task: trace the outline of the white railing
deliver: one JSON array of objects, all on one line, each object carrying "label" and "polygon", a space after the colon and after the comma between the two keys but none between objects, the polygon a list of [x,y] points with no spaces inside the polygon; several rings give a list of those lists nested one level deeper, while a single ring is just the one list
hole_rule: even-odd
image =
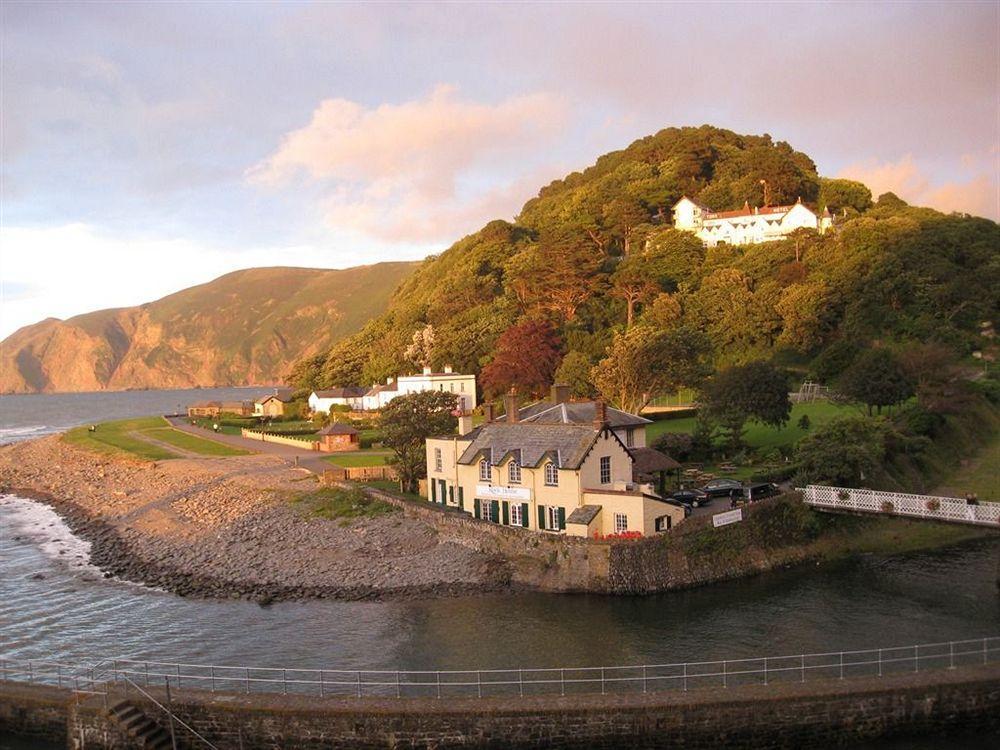
[{"label": "white railing", "polygon": [[493,669],[479,670],[348,670],[205,665],[123,659],[101,661],[100,670],[40,660],[0,660],[0,679],[59,685],[87,692],[102,692],[102,687],[124,684],[217,692],[305,694],[360,697],[477,697],[561,694],[643,692],[763,685],[824,679],[846,679],[961,668],[1000,662],[1000,636],[974,639],[860,650],[729,659],[708,661],[624,666]]},{"label": "white railing", "polygon": [[856,512],[875,513],[921,518],[948,522],[990,526],[1000,525],[1000,503],[982,502],[971,504],[963,499],[881,491],[865,489],[834,487],[817,485],[809,485],[802,490],[804,503],[819,508]]}]

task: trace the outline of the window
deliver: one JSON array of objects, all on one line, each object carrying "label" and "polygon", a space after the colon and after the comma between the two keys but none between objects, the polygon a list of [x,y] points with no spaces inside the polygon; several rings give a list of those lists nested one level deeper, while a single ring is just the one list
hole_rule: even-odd
[{"label": "window", "polygon": [[634,428],[628,427],[626,429],[626,433],[625,438],[626,446],[630,448],[634,446]]},{"label": "window", "polygon": [[614,513],[615,531],[616,534],[628,531],[628,519],[626,514],[620,513]]},{"label": "window", "polygon": [[508,465],[508,480],[510,484],[519,484],[521,481],[521,468],[519,464],[516,460],[511,460]]},{"label": "window", "polygon": [[547,486],[558,486],[558,470],[554,462],[549,462],[545,464],[544,473],[544,484]]},{"label": "window", "polygon": [[480,507],[480,517],[484,520],[495,522],[497,521],[493,516],[492,512],[493,508],[493,502],[489,500],[483,500],[481,499],[477,501]]},{"label": "window", "polygon": [[546,506],[546,529],[556,531],[560,529],[560,508],[557,506]]},{"label": "window", "polygon": [[515,526],[523,526],[523,512],[522,514],[523,506],[519,503],[514,503],[510,505],[510,525]]},{"label": "window", "polygon": [[465,384],[466,383],[462,382],[459,384],[460,388],[460,392],[464,393],[465,391]]},{"label": "window", "polygon": [[600,484],[607,484],[611,482],[611,456],[605,456],[600,458]]},{"label": "window", "polygon": [[489,482],[491,479],[491,472],[490,463],[486,459],[482,459],[479,464],[479,477],[481,481],[485,481]]},{"label": "window", "polygon": [[434,455],[435,471],[440,472],[443,470],[442,453],[441,448],[434,448]]}]

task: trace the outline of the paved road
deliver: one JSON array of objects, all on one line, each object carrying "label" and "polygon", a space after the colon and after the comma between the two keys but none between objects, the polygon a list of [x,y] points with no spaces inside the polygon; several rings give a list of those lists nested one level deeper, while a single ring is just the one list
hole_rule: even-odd
[{"label": "paved road", "polygon": [[331,468],[330,464],[320,458],[316,452],[291,446],[246,438],[239,435],[231,435],[223,433],[216,433],[197,426],[193,426],[184,417],[166,417],[167,421],[176,429],[202,438],[211,439],[221,443],[253,452],[279,456],[290,463],[316,474],[321,474],[325,470]]}]

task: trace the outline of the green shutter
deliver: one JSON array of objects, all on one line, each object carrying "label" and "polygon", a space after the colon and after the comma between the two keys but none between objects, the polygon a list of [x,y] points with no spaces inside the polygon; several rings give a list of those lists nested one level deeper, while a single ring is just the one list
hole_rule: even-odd
[{"label": "green shutter", "polygon": [[452,486],[448,488],[448,499],[450,503],[454,504],[454,487]]},{"label": "green shutter", "polygon": [[436,480],[430,479],[431,498],[431,502],[437,502],[437,497],[436,488],[437,490]]},{"label": "green shutter", "polygon": [[458,503],[460,508],[464,510],[464,490],[460,485],[458,488]]},{"label": "green shutter", "polygon": [[507,501],[503,501],[502,514],[502,521],[504,525],[509,525],[509,504]]},{"label": "green shutter", "polygon": [[491,501],[491,518],[494,523],[500,523],[500,510],[498,501]]},{"label": "green shutter", "polygon": [[529,524],[528,521],[528,515],[529,509],[527,503],[521,503],[521,523],[522,527],[527,528]]},{"label": "green shutter", "polygon": [[538,530],[543,530],[545,527],[545,507],[541,505],[537,506],[538,522]]},{"label": "green shutter", "polygon": [[477,519],[481,518],[480,503],[477,499],[473,501],[474,507],[474,517]]},{"label": "green shutter", "polygon": [[565,514],[565,508],[561,507],[558,510],[558,514],[559,530],[565,530],[566,525],[565,522],[566,515]]},{"label": "green shutter", "polygon": [[445,506],[446,502],[446,483],[443,479],[439,481],[439,485],[440,503]]}]

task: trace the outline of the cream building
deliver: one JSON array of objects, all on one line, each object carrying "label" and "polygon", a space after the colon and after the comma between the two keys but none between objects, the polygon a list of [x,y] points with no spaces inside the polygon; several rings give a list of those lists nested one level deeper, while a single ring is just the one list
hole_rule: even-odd
[{"label": "cream building", "polygon": [[819,216],[801,202],[788,206],[750,207],[747,202],[742,209],[734,211],[714,212],[684,196],[673,207],[675,228],[695,233],[708,248],[723,244],[740,245],[753,244],[782,239],[798,228],[813,229],[823,233],[832,227],[832,217],[827,209]]},{"label": "cream building", "polygon": [[[651,453],[659,455],[670,467],[670,459],[645,446],[644,424],[632,424],[635,448],[630,449],[611,425],[610,412],[600,402],[571,402],[538,408],[538,404],[519,410],[509,405],[507,416],[472,429],[470,418],[460,420],[459,434],[427,439],[428,500],[461,509],[477,518],[531,530],[591,537],[631,532],[648,535],[671,528],[684,519],[686,512],[682,505],[663,499],[651,485],[635,482],[636,454],[648,462]],[[595,416],[585,423],[572,421],[588,411]],[[537,410],[521,420],[524,411]]]},{"label": "cream building", "polygon": [[454,373],[452,367],[446,365],[442,372],[436,373],[426,366],[421,374],[400,376],[394,379],[389,377],[384,384],[375,384],[365,394],[362,400],[364,410],[379,410],[396,397],[414,393],[434,390],[456,394],[458,398],[458,407],[464,412],[471,412],[477,405],[475,375]]},{"label": "cream building", "polygon": [[353,410],[362,410],[364,406],[364,399],[367,389],[359,387],[342,387],[315,391],[311,393],[308,399],[309,406],[312,411],[318,413],[329,413],[331,406],[346,406]]}]

